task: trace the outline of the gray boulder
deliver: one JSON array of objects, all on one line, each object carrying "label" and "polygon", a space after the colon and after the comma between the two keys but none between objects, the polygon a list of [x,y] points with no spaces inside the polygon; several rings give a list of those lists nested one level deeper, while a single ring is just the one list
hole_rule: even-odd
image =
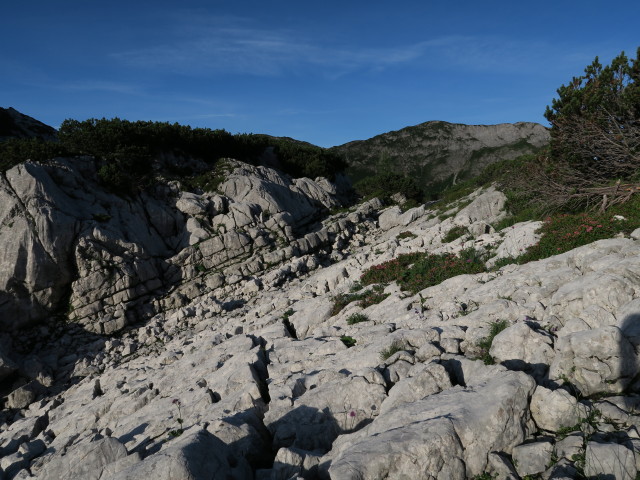
[{"label": "gray boulder", "polygon": [[634,480],[638,472],[635,462],[633,450],[627,446],[615,443],[599,443],[593,442],[588,442],[586,450],[584,471],[586,476],[590,478],[596,477],[605,478],[612,478],[618,480]]},{"label": "gray boulder", "polygon": [[467,226],[471,234],[475,236],[482,235],[492,229],[491,224],[497,222],[506,215],[504,208],[506,197],[503,193],[498,191],[492,187],[487,189],[477,196],[471,203],[460,210],[453,219],[453,224],[458,225]]},{"label": "gray boulder", "polygon": [[107,437],[96,441],[68,448],[64,455],[56,455],[43,467],[39,476],[40,480],[56,480],[78,478],[89,480],[98,480],[103,478],[104,469],[111,464],[111,473],[114,473],[115,465],[120,465],[124,468],[130,461],[139,461],[139,456],[135,455],[129,458],[126,449],[123,444],[114,438]]},{"label": "gray boulder", "polygon": [[598,393],[620,393],[625,389],[640,370],[640,365],[634,348],[617,326],[611,326],[597,329],[577,332],[559,338],[555,347],[556,355],[548,373],[551,380],[562,380],[567,379],[581,390],[583,395],[589,396]]},{"label": "gray boulder", "polygon": [[545,335],[534,330],[526,322],[519,322],[502,331],[494,338],[489,352],[496,362],[501,363],[511,369],[524,370],[539,378],[543,376],[554,357],[553,342],[549,335]]},{"label": "gray boulder", "polygon": [[577,425],[582,418],[586,418],[587,414],[587,408],[583,405],[578,403],[576,398],[563,389],[552,390],[548,389],[543,386],[538,386],[532,397],[530,407],[532,416],[539,428],[548,431],[555,432],[562,428]]},{"label": "gray boulder", "polygon": [[553,449],[553,444],[549,441],[539,441],[516,446],[512,452],[512,457],[517,471],[520,476],[535,475],[545,471],[551,460]]},{"label": "gray boulder", "polygon": [[445,479],[464,479],[483,473],[487,466],[487,455],[493,451],[511,453],[512,449],[524,440],[526,423],[528,418],[528,402],[536,384],[528,375],[518,372],[505,372],[505,374],[467,388],[455,387],[409,404],[404,404],[381,415],[370,425],[355,434],[338,439],[331,453],[332,460],[329,472],[332,478],[355,478],[378,479],[386,478]]}]

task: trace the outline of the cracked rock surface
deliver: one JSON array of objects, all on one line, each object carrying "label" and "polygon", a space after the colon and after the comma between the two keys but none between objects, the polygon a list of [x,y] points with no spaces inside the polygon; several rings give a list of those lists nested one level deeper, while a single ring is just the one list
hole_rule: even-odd
[{"label": "cracked rock surface", "polygon": [[[502,479],[541,474],[546,478],[573,478],[583,474],[635,479],[640,458],[640,399],[637,321],[640,307],[640,242],[629,237],[603,240],[548,259],[478,274],[455,277],[413,295],[392,284],[383,287],[384,300],[366,308],[353,301],[336,314],[333,299],[354,289],[364,270],[402,254],[419,251],[454,252],[469,247],[510,253],[537,241],[530,223],[515,226],[503,236],[490,225],[504,215],[504,195],[493,189],[475,192],[444,221],[424,206],[404,213],[374,200],[328,218],[318,214],[318,202],[335,207],[336,189],[328,181],[295,180],[255,167],[240,167],[218,193],[198,195],[175,191],[170,217],[155,202],[155,228],[168,234],[153,249],[140,240],[153,227],[139,224],[127,240],[112,231],[113,223],[69,227],[72,251],[42,241],[49,212],[65,211],[59,205],[32,217],[18,215],[30,202],[9,204],[16,226],[31,224],[4,256],[42,251],[23,272],[2,273],[44,286],[53,259],[80,257],[81,247],[94,255],[74,271],[58,273],[57,281],[73,279],[72,300],[91,305],[90,290],[77,286],[87,281],[105,296],[97,312],[67,323],[50,321],[24,326],[20,336],[0,340],[0,379],[5,387],[0,429],[1,478],[94,479],[295,479],[464,479],[488,473]],[[33,166],[21,166],[0,181],[8,199],[20,179],[42,198],[52,197]],[[148,309],[136,308],[108,323],[99,313],[132,300],[117,293],[136,289],[145,284]],[[485,365],[479,344],[497,320],[507,324],[488,351],[497,364]],[[179,270],[168,292],[150,294],[149,281]],[[113,290],[98,287],[111,270],[99,265],[119,259]],[[443,237],[457,224],[473,233],[444,244]],[[30,300],[52,286],[29,290],[11,307]],[[308,199],[296,210],[287,201],[298,194]],[[214,219],[222,225],[214,235],[207,226]],[[367,316],[359,323],[347,321],[355,312]],[[147,204],[127,205],[128,213]]]}]

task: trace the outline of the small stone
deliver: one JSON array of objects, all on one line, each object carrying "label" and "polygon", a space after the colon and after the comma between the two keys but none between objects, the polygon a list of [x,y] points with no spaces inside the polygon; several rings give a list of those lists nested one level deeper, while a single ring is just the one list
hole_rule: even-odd
[{"label": "small stone", "polygon": [[541,441],[533,443],[523,444],[513,448],[512,455],[513,460],[517,471],[520,476],[531,475],[535,475],[545,471],[550,462],[553,449],[553,444],[549,441]]},{"label": "small stone", "polygon": [[100,396],[104,395],[104,393],[101,387],[100,380],[96,379],[94,383],[92,398],[93,399]]},{"label": "small stone", "polygon": [[14,408],[21,409],[26,407],[36,400],[37,396],[43,389],[39,382],[33,381],[15,390],[8,395],[6,404],[7,408]]}]

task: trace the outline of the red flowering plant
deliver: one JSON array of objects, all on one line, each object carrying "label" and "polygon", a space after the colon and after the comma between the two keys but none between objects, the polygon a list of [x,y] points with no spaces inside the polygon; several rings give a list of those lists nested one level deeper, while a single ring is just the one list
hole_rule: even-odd
[{"label": "red flowering plant", "polygon": [[468,249],[461,252],[457,255],[451,253],[441,254],[418,253],[401,255],[397,258],[372,267],[362,275],[361,280],[362,284],[381,283],[388,283],[395,281],[404,289],[414,293],[431,286],[436,285],[449,278],[463,274],[479,273],[486,270],[483,259],[479,253],[472,249]]}]

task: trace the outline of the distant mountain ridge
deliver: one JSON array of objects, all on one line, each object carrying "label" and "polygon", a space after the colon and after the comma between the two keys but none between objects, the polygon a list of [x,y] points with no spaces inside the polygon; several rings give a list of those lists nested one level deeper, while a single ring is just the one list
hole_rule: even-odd
[{"label": "distant mountain ridge", "polygon": [[412,176],[428,191],[436,191],[459,180],[466,179],[478,174],[484,167],[499,160],[515,158],[523,154],[534,153],[549,143],[549,133],[547,128],[537,123],[519,122],[514,124],[480,125],[455,124],[442,121],[430,121],[421,124],[382,134],[366,140],[348,142],[330,149],[343,156],[349,165],[348,173],[356,180],[385,169],[390,169]]},{"label": "distant mountain ridge", "polygon": [[29,116],[23,114],[13,108],[4,108],[0,107],[0,141],[12,138],[40,138],[44,140],[55,140],[57,133],[55,129]]}]

